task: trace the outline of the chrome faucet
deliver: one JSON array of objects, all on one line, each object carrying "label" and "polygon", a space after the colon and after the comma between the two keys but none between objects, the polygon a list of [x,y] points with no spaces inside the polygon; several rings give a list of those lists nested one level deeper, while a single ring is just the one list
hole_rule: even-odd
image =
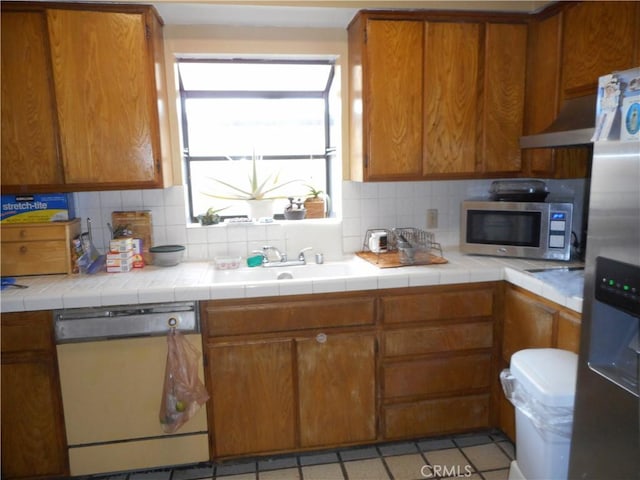
[{"label": "chrome faucet", "polygon": [[261,250],[257,250],[253,252],[262,255],[262,267],[279,267],[305,265],[306,263],[305,252],[312,249],[312,247],[307,247],[300,250],[297,260],[288,260],[286,253],[282,253],[277,247],[271,246],[264,246]]}]

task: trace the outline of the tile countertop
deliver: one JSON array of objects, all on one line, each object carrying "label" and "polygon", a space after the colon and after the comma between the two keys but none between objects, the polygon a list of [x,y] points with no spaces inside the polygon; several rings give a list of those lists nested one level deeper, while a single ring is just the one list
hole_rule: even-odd
[{"label": "tile countertop", "polygon": [[21,277],[16,282],[29,287],[25,289],[7,288],[0,293],[0,312],[9,312],[178,301],[241,298],[381,289],[505,280],[575,311],[582,312],[582,297],[568,297],[551,286],[525,272],[526,269],[582,265],[574,263],[499,258],[463,255],[454,247],[444,248],[444,257],[448,260],[447,264],[380,269],[355,256],[344,259],[357,267],[358,274],[282,280],[267,280],[247,282],[215,281],[213,262],[187,262],[168,268],[150,266],[127,273],[84,275],[56,275]]}]

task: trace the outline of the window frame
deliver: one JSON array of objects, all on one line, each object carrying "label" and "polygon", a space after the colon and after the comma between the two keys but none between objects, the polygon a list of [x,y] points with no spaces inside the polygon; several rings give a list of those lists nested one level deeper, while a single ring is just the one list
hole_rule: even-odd
[{"label": "window frame", "polygon": [[[318,64],[331,66],[324,89],[320,91],[294,90],[254,90],[250,91],[194,90],[185,90],[181,77],[178,73],[180,105],[181,110],[180,115],[182,133],[181,142],[185,179],[188,195],[189,216],[192,223],[199,223],[193,207],[193,195],[191,185],[191,162],[207,162],[228,161],[227,156],[190,156],[189,151],[189,135],[186,108],[187,99],[235,98],[276,99],[321,98],[324,102],[325,153],[321,155],[312,155],[302,152],[298,155],[263,155],[262,160],[289,160],[294,161],[302,158],[307,159],[324,159],[325,165],[325,180],[324,191],[331,198],[332,186],[332,168],[337,146],[331,146],[331,131],[330,92],[335,77],[336,63],[334,59],[258,59],[236,58],[229,59],[211,57],[213,58],[177,58],[178,68],[180,63],[246,63],[269,64],[299,64],[303,65]],[[221,218],[247,217],[245,215],[221,215]],[[329,217],[333,212],[328,212]]]}]

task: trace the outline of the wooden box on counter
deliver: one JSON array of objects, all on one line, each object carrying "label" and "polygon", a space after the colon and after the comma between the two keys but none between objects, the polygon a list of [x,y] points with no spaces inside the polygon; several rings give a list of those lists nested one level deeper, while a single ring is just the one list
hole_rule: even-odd
[{"label": "wooden box on counter", "polygon": [[1,276],[39,275],[46,274],[72,274],[71,240],[80,234],[80,218],[63,222],[1,224]]}]

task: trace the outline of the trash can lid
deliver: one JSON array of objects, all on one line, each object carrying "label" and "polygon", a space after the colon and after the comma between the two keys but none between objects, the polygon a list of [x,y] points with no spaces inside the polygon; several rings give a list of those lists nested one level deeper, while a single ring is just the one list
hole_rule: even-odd
[{"label": "trash can lid", "polygon": [[532,397],[545,405],[561,407],[572,407],[574,403],[577,371],[577,357],[575,353],[564,350],[551,348],[523,349],[512,355],[510,369],[513,376]]}]

